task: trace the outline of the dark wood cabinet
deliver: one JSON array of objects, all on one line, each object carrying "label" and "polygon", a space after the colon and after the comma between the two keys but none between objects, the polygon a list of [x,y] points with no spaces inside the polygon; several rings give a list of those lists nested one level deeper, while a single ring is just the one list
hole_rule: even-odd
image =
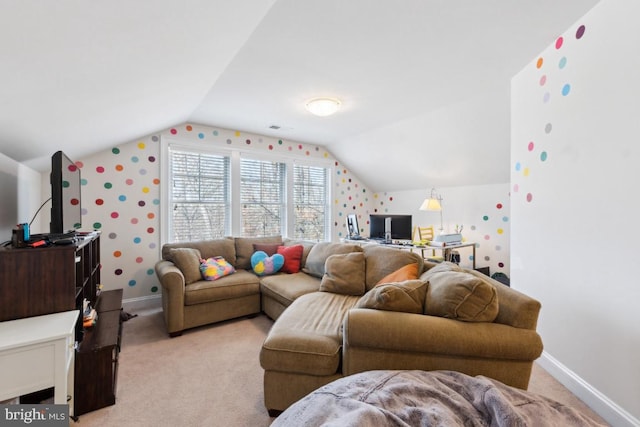
[{"label": "dark wood cabinet", "polygon": [[74,417],[115,403],[117,369],[122,329],[121,314],[123,289],[101,291],[100,270],[100,232],[93,232],[80,236],[76,243],[40,248],[0,248],[0,321],[11,320],[77,309],[82,313],[85,301],[97,310],[97,321],[92,328],[84,328],[81,314],[76,327],[76,344],[73,407]]}]

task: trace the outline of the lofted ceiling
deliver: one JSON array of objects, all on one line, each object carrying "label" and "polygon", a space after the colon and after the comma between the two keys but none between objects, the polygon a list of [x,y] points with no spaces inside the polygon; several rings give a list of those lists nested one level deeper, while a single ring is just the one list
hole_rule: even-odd
[{"label": "lofted ceiling", "polygon": [[[0,56],[0,152],[35,169],[47,171],[51,154],[61,149],[74,159],[186,122],[215,126],[323,145],[374,192],[509,182],[510,79],[599,1],[595,0],[456,0],[347,0],[180,0],[86,2],[65,0],[0,0]],[[314,117],[303,108],[306,100],[321,95],[341,98],[342,108],[334,117]]]}]

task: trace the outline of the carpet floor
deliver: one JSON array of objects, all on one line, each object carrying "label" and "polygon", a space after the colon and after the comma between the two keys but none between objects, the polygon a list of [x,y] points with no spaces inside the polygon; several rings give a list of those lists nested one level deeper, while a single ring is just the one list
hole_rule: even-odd
[{"label": "carpet floor", "polygon": [[[137,311],[138,316],[124,322],[117,383],[116,404],[80,416],[73,425],[84,427],[97,426],[153,427],[242,426],[269,426],[273,420],[268,415],[263,403],[262,377],[263,371],[259,363],[260,347],[273,322],[264,315],[228,321],[193,329],[176,338],[167,337],[161,309]],[[575,408],[603,423],[601,418],[539,366],[535,364],[529,390],[548,397]]]}]

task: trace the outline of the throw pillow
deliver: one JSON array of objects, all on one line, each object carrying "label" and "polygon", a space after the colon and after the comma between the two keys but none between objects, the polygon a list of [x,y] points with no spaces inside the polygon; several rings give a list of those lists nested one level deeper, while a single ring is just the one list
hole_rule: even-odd
[{"label": "throw pillow", "polygon": [[376,285],[386,284],[384,283],[402,282],[408,280],[413,280],[418,278],[418,263],[412,263],[404,266],[382,278]]},{"label": "throw pillow", "polygon": [[235,273],[235,268],[227,261],[222,257],[218,256],[205,259],[201,259],[200,270],[203,279],[213,281],[225,276]]},{"label": "throw pillow", "polygon": [[365,260],[364,253],[360,252],[352,252],[354,253],[330,255],[326,260],[325,272],[322,278],[319,289],[320,291],[336,293],[346,295],[363,295],[365,291]]},{"label": "throw pillow", "polygon": [[281,271],[287,273],[296,273],[300,271],[301,265],[301,261],[304,249],[303,245],[294,245],[292,246],[279,246],[277,249],[277,253],[283,255],[284,259],[284,264]]},{"label": "throw pillow", "polygon": [[469,273],[454,271],[450,271],[432,274],[429,278],[429,284],[426,297],[425,308],[425,314],[472,322],[493,322],[497,316],[499,310],[497,291],[493,285]]},{"label": "throw pillow", "polygon": [[251,258],[255,251],[253,248],[253,244],[260,243],[282,244],[282,236],[268,236],[266,237],[237,237],[234,239],[235,243],[236,257],[236,263],[234,264],[237,269],[242,269],[249,270],[251,267]]},{"label": "throw pillow", "polygon": [[201,255],[199,249],[187,248],[172,248],[170,251],[170,256],[173,262],[182,273],[185,280],[185,284],[190,284],[202,279],[200,271],[200,261]]},{"label": "throw pillow", "polygon": [[254,242],[253,247],[254,252],[258,251],[262,251],[266,253],[268,256],[272,256],[273,254],[277,253],[278,247],[282,244],[280,243],[255,243]]},{"label": "throw pillow", "polygon": [[421,280],[414,279],[395,283],[389,283],[378,285],[363,295],[355,306],[359,308],[364,308],[422,314],[424,309],[424,302],[427,291],[428,283]]},{"label": "throw pillow", "polygon": [[363,250],[359,245],[351,244],[324,242],[319,242],[314,245],[309,252],[305,265],[302,271],[315,277],[322,278],[325,272],[325,263],[328,257],[333,254],[344,254],[354,252],[362,252]]},{"label": "throw pillow", "polygon": [[259,276],[263,276],[273,274],[280,270],[284,263],[284,257],[280,254],[276,254],[269,256],[263,251],[256,251],[251,257],[251,265],[254,272],[256,274]]}]

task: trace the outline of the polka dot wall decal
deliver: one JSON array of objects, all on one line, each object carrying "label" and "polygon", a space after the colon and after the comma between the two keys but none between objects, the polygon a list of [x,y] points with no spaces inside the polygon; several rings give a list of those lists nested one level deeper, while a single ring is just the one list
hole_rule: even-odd
[{"label": "polka dot wall decal", "polygon": [[108,234],[109,239],[115,239],[117,236],[117,234],[113,232],[112,232]]},{"label": "polka dot wall decal", "polygon": [[269,150],[273,150],[274,146],[273,148],[273,145],[269,144],[268,147]]},{"label": "polka dot wall decal", "polygon": [[540,86],[544,86],[546,83],[547,78],[546,75],[542,75],[540,78],[539,82]]},{"label": "polka dot wall decal", "polygon": [[483,219],[484,221],[488,221],[489,220],[489,216],[485,215],[484,214]]},{"label": "polka dot wall decal", "polygon": [[137,145],[138,148],[142,150],[145,149],[146,146],[144,142],[139,142]]},{"label": "polka dot wall decal", "polygon": [[544,61],[542,57],[539,57],[536,63],[536,68],[540,69],[542,66]]},{"label": "polka dot wall decal", "polygon": [[117,212],[111,212],[110,217],[114,219],[117,219],[119,217],[119,213]]},{"label": "polka dot wall decal", "polygon": [[129,186],[133,185],[134,181],[131,179],[126,179],[125,181],[126,185],[130,185]]},{"label": "polka dot wall decal", "polygon": [[504,232],[505,231],[501,228],[500,228],[496,230],[497,234],[503,234]]},{"label": "polka dot wall decal", "polygon": [[155,218],[155,214],[152,212],[151,212],[147,214],[147,218],[150,219],[151,219]]},{"label": "polka dot wall decal", "polygon": [[496,245],[495,248],[496,251],[499,251],[503,248],[499,245]]},{"label": "polka dot wall decal", "polygon": [[204,139],[205,136],[204,133],[199,133],[198,136],[199,139]]},{"label": "polka dot wall decal", "polygon": [[154,269],[147,269],[146,274],[150,276],[154,274]]},{"label": "polka dot wall decal", "polygon": [[156,178],[153,179],[153,184],[158,185],[159,185],[160,181],[160,179]]},{"label": "polka dot wall decal", "polygon": [[187,125],[185,128],[186,130],[190,132],[191,130],[192,132],[193,128],[191,125]]},{"label": "polka dot wall decal", "polygon": [[111,150],[113,154],[119,154],[120,152],[120,150],[119,149],[114,147],[115,148],[111,148],[113,149]]},{"label": "polka dot wall decal", "polygon": [[105,182],[104,184],[104,188],[106,189],[110,189],[112,188],[112,184],[109,182]]},{"label": "polka dot wall decal", "polygon": [[252,144],[251,143],[251,140],[249,139],[248,139],[244,142],[248,145]]},{"label": "polka dot wall decal", "polygon": [[155,293],[156,291],[157,293],[159,288],[156,286],[152,286],[151,289],[151,291]]},{"label": "polka dot wall decal", "polygon": [[115,166],[115,170],[119,172],[123,171],[124,169],[125,168],[121,165],[119,164]]},{"label": "polka dot wall decal", "polygon": [[529,177],[529,173],[530,171],[528,167],[526,168],[524,168],[523,172],[523,176],[527,177],[528,175]]},{"label": "polka dot wall decal", "polygon": [[151,136],[153,137],[151,138],[153,142],[158,142],[159,140],[159,138],[158,137],[154,135],[155,136]]},{"label": "polka dot wall decal", "polygon": [[570,92],[571,88],[570,84],[565,84],[562,89],[562,94],[563,96],[567,96]]},{"label": "polka dot wall decal", "polygon": [[132,156],[131,158],[131,162],[135,163],[139,162],[139,158],[136,156]]},{"label": "polka dot wall decal", "polygon": [[216,130],[215,130],[211,133],[215,136],[218,136],[219,134],[220,133]]},{"label": "polka dot wall decal", "polygon": [[132,279],[132,281],[131,279],[128,283],[128,284],[131,288],[132,287],[136,285],[136,281]]},{"label": "polka dot wall decal", "polygon": [[503,262],[499,262],[498,265],[501,269],[502,268],[504,267],[504,263]]},{"label": "polka dot wall decal", "polygon": [[119,276],[120,275],[123,273],[123,270],[118,268],[118,270],[117,268],[114,272],[114,274]]},{"label": "polka dot wall decal", "polygon": [[283,141],[282,140],[278,140],[278,144],[281,145],[283,144]]},{"label": "polka dot wall decal", "polygon": [[88,181],[84,178],[82,178],[81,181],[81,185],[85,186],[86,184],[87,186]]},{"label": "polka dot wall decal", "polygon": [[518,192],[519,190],[519,186],[518,184],[514,184],[513,189],[514,192]]},{"label": "polka dot wall decal", "polygon": [[532,142],[529,142],[528,147],[528,151],[533,151],[534,147],[534,142],[530,141]]},{"label": "polka dot wall decal", "polygon": [[138,206],[143,207],[146,205],[146,202],[142,200],[141,199],[138,203]]},{"label": "polka dot wall decal", "polygon": [[139,237],[135,237],[133,240],[134,243],[137,244],[141,243],[141,238]]},{"label": "polka dot wall decal", "polygon": [[560,49],[562,47],[563,43],[563,37],[558,37],[555,44],[556,49]]},{"label": "polka dot wall decal", "polygon": [[235,136],[238,137],[242,134],[238,131],[235,131]]},{"label": "polka dot wall decal", "polygon": [[153,234],[155,230],[154,229],[153,227],[148,227],[147,229],[147,233],[149,234]]},{"label": "polka dot wall decal", "polygon": [[100,166],[96,167],[96,172],[99,173],[104,173],[105,169],[103,168],[105,167]]},{"label": "polka dot wall decal", "polygon": [[137,263],[141,263],[143,262],[143,258],[141,257],[136,257],[136,258],[135,262]]},{"label": "polka dot wall decal", "polygon": [[527,202],[531,202],[533,198],[532,194],[530,193],[529,192],[526,196],[526,198]]},{"label": "polka dot wall decal", "polygon": [[117,250],[113,252],[113,256],[117,258],[120,257],[121,257],[122,254],[121,251]]},{"label": "polka dot wall decal", "polygon": [[140,169],[139,172],[140,175],[145,175],[147,174],[147,170],[145,169]]},{"label": "polka dot wall decal", "polygon": [[545,126],[545,133],[549,134],[552,130],[552,125],[551,123],[547,123]]},{"label": "polka dot wall decal", "polygon": [[148,160],[150,163],[154,163],[156,159],[155,156],[150,156],[149,155]]},{"label": "polka dot wall decal", "polygon": [[585,32],[585,27],[586,26],[582,25],[577,29],[576,34],[576,39],[581,39],[583,36]]},{"label": "polka dot wall decal", "polygon": [[484,259],[486,261],[490,261],[490,256],[485,256]]},{"label": "polka dot wall decal", "polygon": [[126,201],[126,196],[124,195],[120,195],[118,198],[118,200],[122,202]]},{"label": "polka dot wall decal", "polygon": [[505,215],[502,219],[503,222],[508,222],[509,220],[510,219],[506,216]]},{"label": "polka dot wall decal", "polygon": [[231,139],[227,139],[226,142],[228,145],[232,144],[232,140]]},{"label": "polka dot wall decal", "polygon": [[485,235],[484,238],[486,240],[490,240],[491,236],[490,238],[490,235]]},{"label": "polka dot wall decal", "polygon": [[502,209],[503,207],[504,206],[500,203],[499,202],[496,206],[497,209]]},{"label": "polka dot wall decal", "polygon": [[154,249],[156,248],[156,244],[153,242],[152,242],[148,245],[150,249]]},{"label": "polka dot wall decal", "polygon": [[520,171],[521,169],[521,164],[520,162],[516,162],[515,167],[515,171]]},{"label": "polka dot wall decal", "polygon": [[104,204],[104,200],[102,199],[96,199],[95,202],[96,205],[100,206]]},{"label": "polka dot wall decal", "polygon": [[177,130],[173,128],[170,130],[170,133],[174,135],[177,134]]},{"label": "polka dot wall decal", "polygon": [[564,69],[567,63],[567,59],[566,57],[562,57],[559,62],[558,67],[559,65],[559,69]]},{"label": "polka dot wall decal", "polygon": [[155,199],[151,202],[155,205],[159,205],[160,204],[160,200],[159,199]]},{"label": "polka dot wall decal", "polygon": [[545,161],[547,160],[547,153],[548,152],[544,151],[542,152],[541,152],[540,156],[540,160],[544,162]]},{"label": "polka dot wall decal", "polygon": [[549,92],[546,92],[543,96],[543,101],[544,103],[548,103],[550,99],[550,95],[551,96]]}]

